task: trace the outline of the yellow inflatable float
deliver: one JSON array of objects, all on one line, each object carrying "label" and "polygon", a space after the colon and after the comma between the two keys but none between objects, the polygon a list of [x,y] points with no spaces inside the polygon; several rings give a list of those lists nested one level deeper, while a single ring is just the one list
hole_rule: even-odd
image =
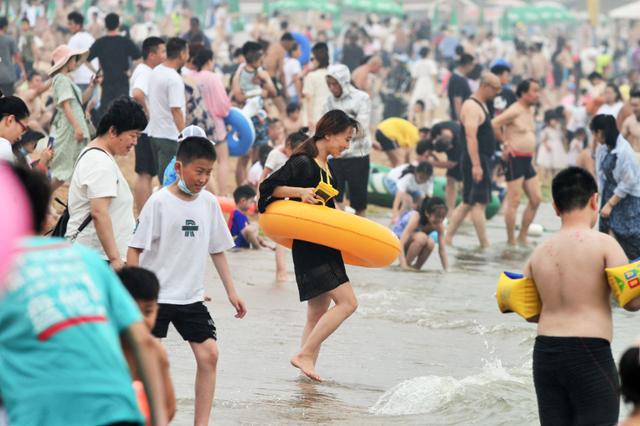
[{"label": "yellow inflatable float", "polygon": [[618,267],[605,269],[609,285],[611,288],[616,299],[621,307],[623,307],[632,300],[640,296],[640,259],[637,259],[630,264]]},{"label": "yellow inflatable float", "polygon": [[265,234],[277,243],[287,247],[291,247],[294,239],[311,242],[333,248],[341,251],[345,263],[353,265],[369,267],[385,267],[392,263],[398,256],[400,252],[400,244],[398,238],[387,228],[370,220],[321,205],[313,205],[295,201],[282,200],[273,202],[259,218],[259,223]]},{"label": "yellow inflatable float", "polygon": [[540,314],[541,310],[541,302],[535,284],[532,279],[521,274],[507,272],[503,272],[498,282],[496,293],[496,297],[499,308],[502,313],[507,313],[514,312],[528,320]]}]

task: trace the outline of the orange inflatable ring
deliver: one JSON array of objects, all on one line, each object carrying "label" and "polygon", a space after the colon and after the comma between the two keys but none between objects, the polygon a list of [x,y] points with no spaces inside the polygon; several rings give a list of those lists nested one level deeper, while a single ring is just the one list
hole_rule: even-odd
[{"label": "orange inflatable ring", "polygon": [[345,263],[353,265],[369,267],[385,267],[392,263],[400,253],[400,242],[391,230],[371,220],[320,205],[313,205],[300,202],[283,200],[274,202],[267,207],[266,212],[260,215],[259,223],[265,234],[277,243],[290,248],[294,239],[306,241],[330,247],[341,251]]},{"label": "orange inflatable ring", "polygon": [[[228,214],[232,213],[236,208],[236,204],[233,198],[230,197],[216,196],[218,202],[220,206],[223,213]],[[249,209],[248,214],[255,214],[257,210],[254,202]]]}]

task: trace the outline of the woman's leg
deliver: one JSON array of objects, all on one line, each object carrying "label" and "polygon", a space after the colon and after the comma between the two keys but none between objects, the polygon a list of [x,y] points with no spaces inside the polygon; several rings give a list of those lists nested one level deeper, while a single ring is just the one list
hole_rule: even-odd
[{"label": "woman's leg", "polygon": [[288,279],[286,264],[286,252],[285,248],[277,243],[275,252],[276,266],[276,281],[280,282],[289,280]]},{"label": "woman's leg", "polygon": [[321,345],[342,323],[347,318],[357,310],[357,301],[351,285],[348,281],[327,293],[333,301],[335,305],[323,314],[319,319],[308,335],[299,353],[291,359],[292,365],[300,369],[307,377],[320,382],[320,378],[315,371],[314,355],[319,351]]},{"label": "woman's leg", "polygon": [[228,196],[228,185],[229,163],[229,158],[228,143],[216,143],[215,148],[217,159],[217,178],[218,194],[222,196]]},{"label": "woman's leg", "polygon": [[[303,347],[312,331],[320,319],[328,310],[331,303],[331,297],[328,293],[324,293],[308,301],[307,318],[301,341],[301,347]],[[320,348],[319,346],[314,354],[313,360],[314,366],[318,357]]]}]

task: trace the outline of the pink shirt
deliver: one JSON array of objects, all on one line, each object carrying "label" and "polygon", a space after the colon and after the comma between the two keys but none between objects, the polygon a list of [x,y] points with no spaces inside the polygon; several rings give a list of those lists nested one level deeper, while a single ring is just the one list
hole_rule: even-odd
[{"label": "pink shirt", "polygon": [[226,128],[223,120],[229,113],[231,106],[231,102],[228,96],[222,80],[220,76],[214,72],[206,70],[200,71],[185,70],[197,85],[203,98],[207,110],[213,119],[215,124],[215,134],[214,136],[216,141],[221,141],[225,140],[226,134]]}]

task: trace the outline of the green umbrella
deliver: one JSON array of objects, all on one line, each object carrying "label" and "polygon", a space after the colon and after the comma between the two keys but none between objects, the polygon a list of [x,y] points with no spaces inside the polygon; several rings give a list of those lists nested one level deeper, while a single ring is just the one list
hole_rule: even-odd
[{"label": "green umbrella", "polygon": [[267,11],[275,10],[306,11],[312,10],[324,13],[338,14],[339,9],[336,5],[324,2],[305,0],[281,0],[268,4]]},{"label": "green umbrella", "polygon": [[458,13],[458,9],[456,8],[454,8],[451,15],[449,24],[450,24],[451,27],[458,27],[459,21]]},{"label": "green umbrella", "polygon": [[564,7],[552,6],[523,6],[510,8],[505,13],[506,18],[510,24],[518,23],[531,24],[535,24],[559,22],[571,22],[575,21],[575,17]]},{"label": "green umbrella", "polygon": [[363,12],[367,12],[388,15],[395,15],[400,16],[404,14],[404,11],[401,5],[392,0],[344,0],[344,6],[349,9]]},{"label": "green umbrella", "polygon": [[480,10],[479,21],[479,26],[484,26],[485,24],[485,13],[484,6],[481,6]]},{"label": "green umbrella", "polygon": [[126,21],[131,24],[135,20],[136,10],[136,6],[134,0],[126,0],[125,6],[124,9],[124,16]]},{"label": "green umbrella", "polygon": [[434,10],[433,17],[432,15],[431,25],[433,29],[438,29],[441,25],[441,19],[440,12],[439,3],[436,3]]},{"label": "green umbrella", "polygon": [[165,14],[165,8],[163,2],[163,0],[156,0],[154,11],[155,17],[159,19],[160,18],[162,18]]}]

